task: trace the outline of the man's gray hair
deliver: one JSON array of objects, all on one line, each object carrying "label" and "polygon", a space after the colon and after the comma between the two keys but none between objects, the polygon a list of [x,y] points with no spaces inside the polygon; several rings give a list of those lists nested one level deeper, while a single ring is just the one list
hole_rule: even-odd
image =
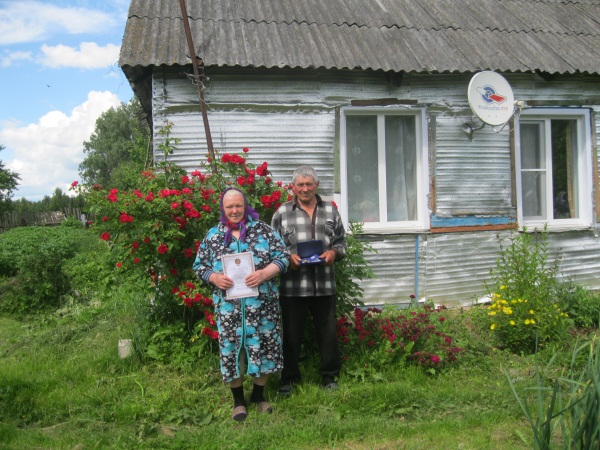
[{"label": "man's gray hair", "polygon": [[297,168],[294,172],[292,178],[292,184],[295,184],[296,179],[299,177],[312,177],[317,185],[318,183],[319,185],[319,179],[313,167],[306,165]]}]

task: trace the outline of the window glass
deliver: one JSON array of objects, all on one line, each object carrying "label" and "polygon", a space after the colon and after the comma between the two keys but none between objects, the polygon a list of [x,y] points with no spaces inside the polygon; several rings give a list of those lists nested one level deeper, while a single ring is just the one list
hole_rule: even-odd
[{"label": "window glass", "polygon": [[519,120],[519,155],[520,171],[519,176],[520,188],[519,207],[522,214],[523,225],[539,227],[545,225],[556,227],[589,226],[592,217],[591,192],[591,173],[585,161],[591,158],[590,141],[589,112],[582,109],[533,109],[523,114]]},{"label": "window glass", "polygon": [[574,218],[578,217],[577,208],[577,187],[574,181],[575,178],[574,169],[577,165],[576,157],[577,153],[574,149],[576,142],[574,138],[574,134],[576,129],[576,123],[572,120],[551,120],[552,134],[552,157],[553,215],[554,219]]},{"label": "window glass", "polygon": [[353,115],[348,117],[346,122],[347,136],[347,166],[348,202],[348,217],[350,221],[363,222],[379,222],[378,158],[377,116],[357,116]]},{"label": "window glass", "polygon": [[412,221],[417,220],[416,174],[416,155],[415,116],[385,116],[385,123],[386,184],[387,198],[387,221]]}]

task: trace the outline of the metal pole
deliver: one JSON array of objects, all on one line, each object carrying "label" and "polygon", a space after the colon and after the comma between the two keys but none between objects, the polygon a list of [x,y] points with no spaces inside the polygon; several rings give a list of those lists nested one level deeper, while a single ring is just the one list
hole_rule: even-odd
[{"label": "metal pole", "polygon": [[193,68],[198,92],[198,96],[202,114],[207,143],[208,152],[210,159],[211,166],[213,175],[217,173],[217,170],[214,151],[207,113],[206,105],[204,99],[203,89],[197,56],[196,55],[192,38],[185,0],[180,0],[180,5],[182,14],[182,18]]}]

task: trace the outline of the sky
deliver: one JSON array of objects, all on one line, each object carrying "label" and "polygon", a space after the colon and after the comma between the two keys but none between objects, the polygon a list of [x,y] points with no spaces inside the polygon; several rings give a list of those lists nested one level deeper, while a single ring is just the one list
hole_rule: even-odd
[{"label": "sky", "polygon": [[78,167],[85,157],[83,142],[89,140],[98,118],[104,111],[130,101],[134,94],[117,62],[126,21],[130,0],[0,0],[0,144],[6,148],[0,152],[0,159],[8,169],[19,174],[21,180],[12,200],[23,198],[37,202],[45,196],[51,196],[57,187],[67,193],[73,181],[79,181]]}]

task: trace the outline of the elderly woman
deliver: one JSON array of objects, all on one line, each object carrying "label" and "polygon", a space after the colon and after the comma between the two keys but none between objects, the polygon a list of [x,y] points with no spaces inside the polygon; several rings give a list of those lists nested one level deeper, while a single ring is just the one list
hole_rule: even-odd
[{"label": "elderly woman", "polygon": [[[248,205],[244,193],[236,188],[228,188],[221,196],[221,217],[218,225],[210,229],[199,247],[193,267],[198,277],[212,286],[219,335],[220,365],[224,381],[229,383],[234,401],[232,420],[241,421],[246,419],[247,413],[243,389],[243,375],[240,368],[242,352],[246,352],[247,374],[254,377],[254,385],[249,401],[254,404],[259,412],[272,412],[272,407],[262,394],[269,375],[281,370],[283,366],[280,309],[277,283],[271,279],[288,269],[290,255],[280,236],[268,225],[258,220],[258,213]],[[234,286],[234,280],[224,274],[222,256],[251,251],[255,270],[245,278],[245,285],[249,288],[258,288],[258,296],[242,298],[227,299],[226,291]]]}]

